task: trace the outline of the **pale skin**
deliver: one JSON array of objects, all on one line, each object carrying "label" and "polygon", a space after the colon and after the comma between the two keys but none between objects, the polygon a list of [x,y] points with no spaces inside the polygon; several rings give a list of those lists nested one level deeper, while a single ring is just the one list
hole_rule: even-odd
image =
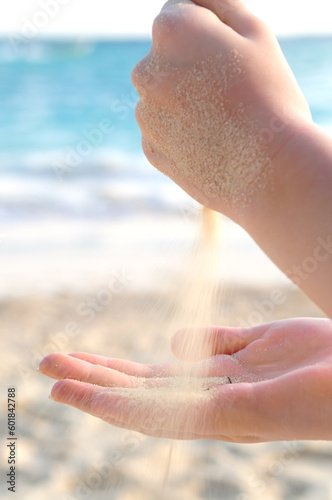
[{"label": "pale skin", "polygon": [[[328,319],[295,319],[244,329],[214,327],[194,336],[204,347],[204,360],[193,360],[186,347],[191,330],[178,332],[172,342],[173,352],[181,361],[172,365],[150,366],[81,353],[69,355],[53,354],[45,358],[40,365],[41,372],[60,381],[52,388],[52,398],[98,417],[113,425],[139,431],[153,436],[183,439],[216,439],[235,442],[253,442],[306,439],[332,440],[332,321]],[[244,211],[237,208],[236,199],[229,203],[224,199],[208,197],[202,186],[193,185],[184,171],[171,178],[192,196],[205,205],[228,216],[244,227],[276,264],[331,317],[332,244],[332,141],[313,124],[308,106],[281,53],[275,38],[268,27],[253,15],[237,0],[198,0],[195,4],[168,2],[154,24],[152,50],[133,72],[133,81],[143,101],[151,100],[167,107],[171,103],[170,94],[180,74],[221,52],[227,53],[235,46],[240,53],[241,78],[237,85],[229,85],[227,101],[233,107],[240,96],[247,116],[259,124],[258,128],[273,131],[268,144],[270,161],[265,188],[254,195]],[[194,375],[229,376],[234,383],[221,386],[206,398],[194,400],[178,408],[176,413],[158,409],[158,401],[138,404],[122,393],[121,388],[139,386],[153,377],[162,378],[183,375],[189,364]],[[168,156],[157,151],[149,132],[149,115],[140,113],[140,103],[136,112],[143,138],[143,148],[149,162],[172,177]],[[146,70],[155,55],[167,61],[168,71],[150,77],[157,85],[147,85]],[[187,414],[196,416],[188,422]]]},{"label": "pale skin", "polygon": [[[172,346],[174,354],[181,358],[181,362],[167,365],[143,365],[129,361],[82,353],[67,355],[57,353],[49,355],[41,362],[40,371],[46,375],[59,380],[52,389],[51,397],[56,401],[67,404],[98,417],[112,425],[141,432],[150,436],[180,439],[215,439],[233,442],[250,443],[279,440],[332,439],[332,321],[325,319],[294,319],[246,329],[213,327],[202,332],[198,342],[204,344],[205,354],[209,345],[211,357],[195,361],[185,348],[193,333],[189,330],[180,331],[173,337]],[[155,376],[162,386],[165,382],[164,377],[180,376],[188,372],[188,362],[191,376],[231,377],[232,384],[221,385],[205,398],[194,398],[184,404],[169,410],[159,404],[158,399],[139,402],[121,392],[123,388],[138,388],[152,380],[151,388],[156,386]]]}]

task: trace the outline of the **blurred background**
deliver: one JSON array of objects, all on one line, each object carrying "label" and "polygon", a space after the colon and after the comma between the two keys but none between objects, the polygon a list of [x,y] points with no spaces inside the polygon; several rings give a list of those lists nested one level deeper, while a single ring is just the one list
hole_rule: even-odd
[{"label": "blurred background", "polygon": [[[19,470],[19,498],[78,500],[85,498],[121,500],[158,499],[227,500],[332,499],[332,488],[329,467],[332,447],[327,443],[276,443],[243,447],[228,444],[203,442],[174,445],[171,471],[167,483],[164,476],[171,444],[114,429],[72,409],[60,407],[46,398],[51,384],[35,371],[41,358],[50,352],[80,350],[152,363],[160,346],[160,331],[167,330],[170,317],[169,297],[177,284],[177,277],[196,238],[200,208],[182,190],[148,164],[141,151],[140,132],[133,116],[138,96],[129,79],[132,68],[149,51],[151,23],[164,2],[157,0],[129,0],[125,2],[62,0],[17,0],[0,8],[0,266],[1,362],[3,374],[0,403],[6,399],[6,386],[17,387],[18,400]],[[240,227],[223,219],[220,282],[226,285],[219,321],[230,324],[251,324],[289,316],[321,315],[317,308],[293,287]],[[332,8],[329,0],[303,3],[299,0],[272,2],[250,0],[246,3],[276,31],[283,51],[310,105],[315,122],[332,136]],[[283,305],[272,304],[269,291],[278,287],[284,295]],[[6,451],[2,442],[0,470],[3,480],[7,470]],[[6,437],[5,410],[1,414],[1,434]],[[4,498],[8,489],[2,480]]]},{"label": "blurred background", "polygon": [[[104,0],[80,3],[75,0],[16,1],[8,6],[0,21],[0,61],[1,67],[0,100],[0,248],[2,261],[0,287],[0,295],[8,296],[41,291],[63,290],[99,286],[106,266],[112,261],[114,266],[122,266],[133,272],[136,261],[146,262],[156,270],[168,240],[176,255],[181,241],[192,237],[189,223],[192,213],[197,215],[198,209],[179,188],[148,164],[141,151],[140,132],[133,117],[137,94],[130,81],[132,67],[149,51],[151,23],[162,6],[162,1],[127,2],[115,6]],[[331,134],[332,126],[332,99],[331,38],[328,34],[331,5],[328,1],[317,1],[313,7],[298,1],[280,2],[274,7],[258,0],[250,0],[247,5],[269,22],[278,34],[285,54],[310,104],[315,121]],[[225,221],[225,281],[279,281],[282,274],[260,253],[241,229]],[[148,280],[147,273],[135,269],[137,287]],[[247,267],[248,258],[253,265]]]}]

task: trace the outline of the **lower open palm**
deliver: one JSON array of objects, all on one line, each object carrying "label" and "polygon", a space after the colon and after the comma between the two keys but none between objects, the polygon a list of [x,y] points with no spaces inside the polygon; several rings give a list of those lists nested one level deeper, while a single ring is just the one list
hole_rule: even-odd
[{"label": "lower open palm", "polygon": [[293,319],[246,329],[215,327],[177,332],[172,341],[172,350],[181,361],[172,364],[156,365],[145,365],[122,360],[82,353],[67,355],[56,353],[48,356],[40,363],[40,372],[58,380],[52,390],[52,398],[98,417],[115,426],[136,430],[152,436],[182,439],[215,439],[238,442],[257,442],[290,439],[332,439],[332,321],[323,319]]}]

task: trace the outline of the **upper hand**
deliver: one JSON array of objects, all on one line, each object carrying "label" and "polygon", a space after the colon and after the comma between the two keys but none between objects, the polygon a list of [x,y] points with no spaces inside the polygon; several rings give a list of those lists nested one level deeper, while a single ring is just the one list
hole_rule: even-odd
[{"label": "upper hand", "polygon": [[142,142],[144,153],[152,164],[170,177],[199,202],[236,220],[254,203],[259,206],[259,199],[264,190],[268,190],[278,154],[296,132],[303,120],[311,120],[309,108],[284,58],[274,35],[264,23],[248,11],[240,0],[201,0],[193,2],[171,1],[166,4],[154,22],[151,52],[133,69],[132,80],[141,98],[136,109],[136,117],[142,133]]}]

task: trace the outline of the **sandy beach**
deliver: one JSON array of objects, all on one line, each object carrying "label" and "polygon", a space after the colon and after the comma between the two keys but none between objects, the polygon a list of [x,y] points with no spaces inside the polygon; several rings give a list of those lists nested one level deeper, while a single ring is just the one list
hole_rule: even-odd
[{"label": "sandy beach", "polygon": [[[0,304],[1,326],[1,364],[2,368],[1,401],[5,401],[8,387],[16,387],[17,401],[18,473],[16,498],[24,500],[86,500],[160,500],[328,500],[332,498],[331,462],[332,444],[327,442],[284,442],[253,445],[243,445],[205,441],[183,442],[149,438],[136,433],[114,428],[99,420],[69,407],[62,406],[48,399],[52,381],[38,373],[37,368],[40,359],[50,352],[59,351],[65,352],[84,351],[149,363],[173,359],[169,347],[170,327],[172,323],[174,287],[170,283],[166,287],[157,282],[148,288],[127,287],[121,277],[113,282],[113,292],[106,295],[102,306],[103,289],[93,288],[85,293],[68,292],[37,293],[2,299]],[[223,290],[223,298],[219,311],[219,324],[236,325],[247,319],[251,321],[269,296],[271,288],[263,285],[250,286],[238,283]],[[298,291],[288,285],[282,286],[285,302],[269,312],[269,321],[289,317],[321,315],[320,311]],[[1,498],[14,498],[4,485],[7,468],[5,440],[7,431],[4,424],[2,435],[1,454]],[[99,309],[92,312],[91,301],[98,298]],[[5,423],[6,411],[2,402],[1,419]]]}]

